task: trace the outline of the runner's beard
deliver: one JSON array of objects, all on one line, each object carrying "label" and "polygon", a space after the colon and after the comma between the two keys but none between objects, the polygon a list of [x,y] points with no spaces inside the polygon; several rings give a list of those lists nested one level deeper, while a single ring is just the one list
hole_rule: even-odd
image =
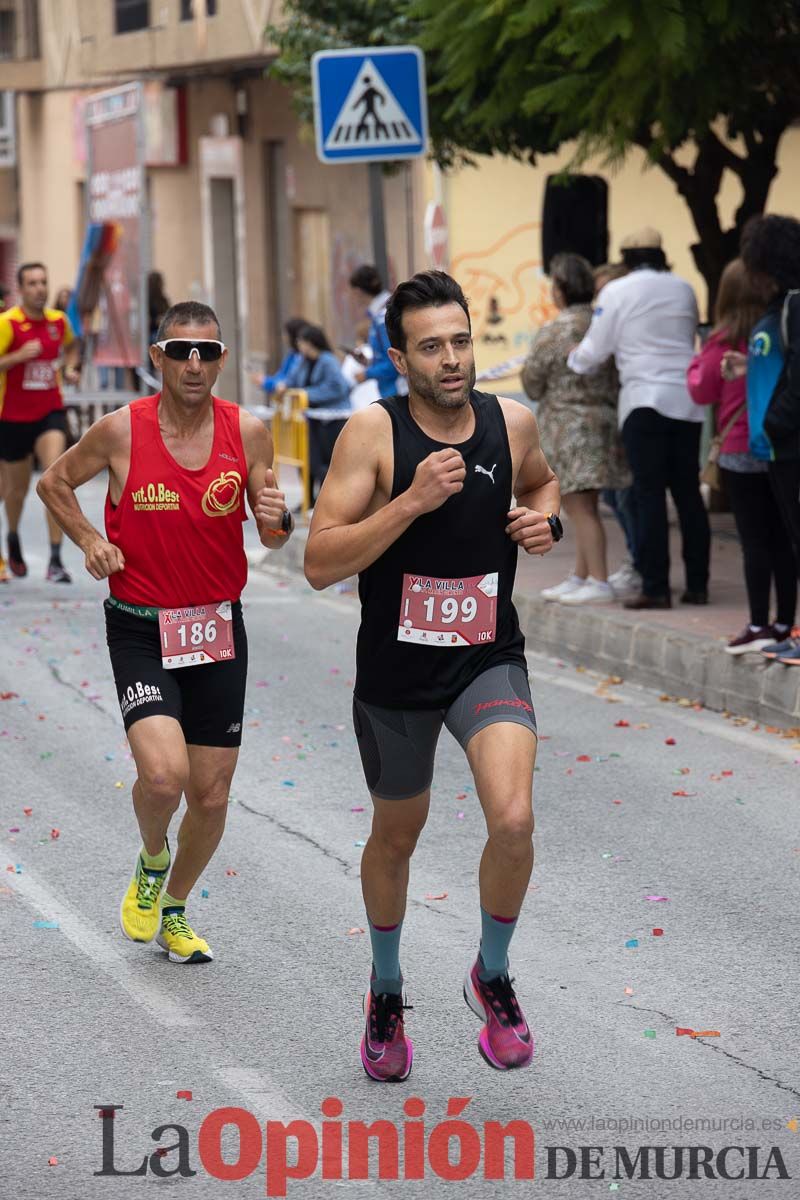
[{"label": "runner's beard", "polygon": [[432,380],[422,372],[417,371],[407,363],[407,375],[410,392],[434,407],[445,410],[452,410],[465,407],[468,402],[476,380],[476,369],[473,362],[467,372],[462,389],[456,392],[449,392],[442,389],[437,382]]}]

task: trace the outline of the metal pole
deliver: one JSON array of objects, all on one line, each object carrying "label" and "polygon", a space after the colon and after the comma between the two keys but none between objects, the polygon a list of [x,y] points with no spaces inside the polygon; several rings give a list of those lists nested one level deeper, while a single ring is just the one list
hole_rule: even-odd
[{"label": "metal pole", "polygon": [[390,287],[385,226],[384,202],[382,168],[379,162],[369,163],[369,177],[370,211],[374,261],[385,287]]}]

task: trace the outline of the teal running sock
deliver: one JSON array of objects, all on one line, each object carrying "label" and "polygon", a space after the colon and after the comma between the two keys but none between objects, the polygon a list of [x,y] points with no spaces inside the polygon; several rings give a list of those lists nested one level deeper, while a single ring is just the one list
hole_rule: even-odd
[{"label": "teal running sock", "polygon": [[479,955],[479,965],[478,976],[484,982],[488,982],[508,972],[508,949],[517,923],[518,917],[502,917],[489,914],[481,905],[481,918],[482,932]]},{"label": "teal running sock", "polygon": [[398,994],[402,993],[402,977],[399,960],[399,948],[403,922],[387,926],[376,925],[368,918],[372,952],[374,977],[371,982],[371,988],[374,995],[379,995],[383,993]]}]

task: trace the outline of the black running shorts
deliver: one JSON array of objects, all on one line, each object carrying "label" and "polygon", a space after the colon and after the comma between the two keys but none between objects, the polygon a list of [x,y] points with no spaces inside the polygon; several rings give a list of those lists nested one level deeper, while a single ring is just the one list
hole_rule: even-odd
[{"label": "black running shorts", "polygon": [[55,430],[63,433],[67,439],[67,417],[64,409],[59,409],[51,412],[39,420],[27,422],[7,421],[0,420],[0,460],[10,462],[21,461],[33,454],[36,441],[42,434]]},{"label": "black running shorts", "polygon": [[401,710],[384,708],[353,699],[353,720],[367,786],[372,794],[382,799],[401,800],[416,796],[429,788],[433,777],[435,751],[441,729],[444,724],[464,749],[473,735],[489,725],[500,722],[522,724],[536,734],[537,728],[527,673],[517,664],[502,664],[490,668],[475,679],[447,709],[421,710]]},{"label": "black running shorts", "polygon": [[119,610],[105,602],[107,640],[117,692],[126,731],[139,719],[155,715],[173,716],[180,724],[187,744],[227,748],[240,746],[244,710],[248,649],[240,601],[232,606],[235,658],[230,661],[173,669],[164,668],[161,657],[158,622]]}]

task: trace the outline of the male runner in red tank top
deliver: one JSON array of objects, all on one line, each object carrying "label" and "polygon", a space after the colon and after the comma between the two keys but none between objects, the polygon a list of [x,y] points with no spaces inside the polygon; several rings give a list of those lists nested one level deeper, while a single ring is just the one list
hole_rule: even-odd
[{"label": "male runner in red tank top", "polygon": [[[120,917],[124,936],[142,943],[157,939],[174,963],[205,962],[214,957],[206,941],[193,932],[184,915],[187,898],[221,839],[241,737],[248,649],[239,597],[247,575],[242,528],[245,491],[263,544],[270,549],[283,545],[293,525],[280,490],[274,485],[272,440],[261,422],[235,405],[211,395],[227,357],[217,317],[207,305],[184,301],[167,311],[150,352],[153,364],[162,374],[162,391],[103,417],[43,475],[38,492],[61,527],[84,552],[86,568],[95,579],[109,578],[110,594],[105,603],[108,644],[124,722],[137,769],[132,801],[143,840],[135,872],[121,904]],[[83,516],[74,490],[107,468],[106,538]],[[187,802],[173,862],[167,838],[168,826],[184,794]]]},{"label": "male runner in red tank top", "polygon": [[378,1081],[404,1080],[411,1071],[413,1051],[404,1029],[403,983],[399,955],[411,856],[427,818],[437,739],[444,723],[465,750],[489,833],[480,864],[481,942],[464,984],[464,999],[484,1023],[477,1045],[486,1062],[498,1070],[528,1066],[535,1044],[509,978],[507,953],[526,892],[533,863],[532,786],[537,737],[522,636],[511,599],[518,549],[543,556],[561,536],[558,483],[541,450],[536,419],[524,404],[477,391],[469,309],[459,284],[443,272],[428,271],[397,286],[385,313],[392,362],[409,383],[409,397],[390,397],[354,414],[341,434],[314,513],[305,556],[306,577],[318,589],[359,572],[361,612],[353,711],[355,732],[373,805],[372,831],[361,860],[362,889],[369,922],[373,970],[366,996],[361,1058],[366,1074]]},{"label": "male runner in red tank top", "polygon": [[[39,262],[29,262],[17,268],[20,305],[4,311],[0,317],[0,474],[8,523],[8,559],[13,575],[24,576],[28,573],[19,538],[19,524],[30,484],[34,457],[45,470],[67,447],[67,425],[61,389],[62,381],[73,384],[79,380],[80,347],[65,312],[47,307],[48,283],[46,268]],[[61,562],[61,530],[47,513],[50,548],[47,580],[58,583],[71,583],[71,577]],[[0,550],[0,581],[7,577]]]}]

